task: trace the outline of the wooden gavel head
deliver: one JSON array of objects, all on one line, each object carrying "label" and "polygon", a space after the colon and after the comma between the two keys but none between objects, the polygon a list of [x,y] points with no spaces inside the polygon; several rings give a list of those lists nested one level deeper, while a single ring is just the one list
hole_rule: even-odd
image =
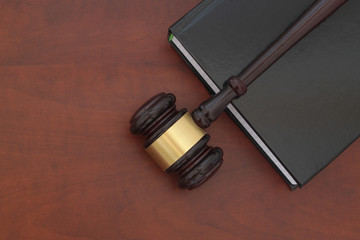
[{"label": "wooden gavel head", "polygon": [[149,155],[155,160],[162,170],[168,173],[175,173],[178,177],[178,185],[182,188],[192,189],[198,187],[212,176],[219,168],[223,161],[222,157],[223,153],[220,148],[208,146],[207,143],[211,137],[202,129],[209,126],[211,122],[215,120],[226,107],[230,101],[246,92],[246,86],[238,79],[234,77],[228,80],[228,85],[220,92],[206,101],[197,109],[191,115],[186,109],[176,110],[175,103],[176,99],[173,94],[169,94],[161,93],[151,98],[143,105],[139,109],[133,116],[130,122],[131,125],[130,130],[133,134],[145,136],[145,140],[144,147]]}]

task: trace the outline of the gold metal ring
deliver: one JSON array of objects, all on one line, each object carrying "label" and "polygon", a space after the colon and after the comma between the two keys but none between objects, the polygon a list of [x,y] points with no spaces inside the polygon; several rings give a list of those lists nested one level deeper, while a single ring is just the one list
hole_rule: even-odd
[{"label": "gold metal ring", "polygon": [[167,169],[195,145],[206,133],[203,129],[196,125],[191,116],[191,115],[187,112],[154,142],[146,149],[147,153],[155,160],[162,170],[166,170]]}]

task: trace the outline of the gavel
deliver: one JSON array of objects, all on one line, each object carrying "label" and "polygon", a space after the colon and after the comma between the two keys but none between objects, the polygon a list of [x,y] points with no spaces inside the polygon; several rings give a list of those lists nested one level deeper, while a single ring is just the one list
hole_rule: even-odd
[{"label": "gavel", "polygon": [[182,188],[193,189],[199,186],[209,179],[220,167],[223,162],[223,151],[217,147],[213,147],[206,145],[211,137],[203,130],[210,126],[211,122],[215,121],[233,99],[238,98],[247,92],[247,87],[259,76],[295,44],[343,4],[347,1],[345,0],[318,0],[313,3],[311,7],[270,46],[240,73],[236,76],[230,77],[225,83],[225,87],[219,92],[204,102],[196,109],[191,114],[184,108],[178,111],[175,105],[176,97],[172,94],[161,93],[151,98],[143,105],[139,109],[133,116],[130,122],[131,125],[130,130],[133,134],[140,134],[145,136],[145,140],[144,147],[149,155],[155,160],[162,170],[168,173],[175,173],[178,177],[178,185]]}]

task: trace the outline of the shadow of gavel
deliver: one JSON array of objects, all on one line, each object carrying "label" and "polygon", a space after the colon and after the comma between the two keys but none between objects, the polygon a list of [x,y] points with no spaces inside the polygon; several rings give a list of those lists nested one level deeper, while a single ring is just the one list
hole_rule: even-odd
[{"label": "shadow of gavel", "polygon": [[211,123],[217,119],[231,101],[245,94],[249,85],[296,43],[343,4],[347,0],[317,0],[309,9],[268,48],[239,74],[228,79],[224,88],[219,92],[204,102],[190,114],[186,109],[176,110],[175,103],[176,100],[173,94],[160,93],[149,100],[134,114],[130,122],[131,126],[130,130],[134,134],[140,134],[145,136],[145,140],[144,147],[150,156],[157,162],[161,169],[168,173],[175,173],[178,177],[178,185],[182,188],[192,189],[198,187],[212,176],[219,168],[223,161],[222,157],[223,153],[220,148],[208,146],[209,136],[203,129],[209,127]]}]

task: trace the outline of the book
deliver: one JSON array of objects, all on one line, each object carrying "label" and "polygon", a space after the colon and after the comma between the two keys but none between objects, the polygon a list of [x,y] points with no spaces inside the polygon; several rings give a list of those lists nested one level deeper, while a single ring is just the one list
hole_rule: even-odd
[{"label": "book", "polygon": [[[228,105],[227,112],[263,153],[292,189],[303,186],[360,136],[360,82],[357,78],[360,74],[360,17],[355,9],[360,9],[360,1],[349,1],[340,8],[286,53],[249,86],[246,94]],[[200,78],[209,92],[213,94],[219,91],[228,78],[238,74],[259,55],[311,6],[312,0],[293,1],[283,0],[240,0],[234,1],[204,0],[169,28],[169,40],[172,45]]]}]

